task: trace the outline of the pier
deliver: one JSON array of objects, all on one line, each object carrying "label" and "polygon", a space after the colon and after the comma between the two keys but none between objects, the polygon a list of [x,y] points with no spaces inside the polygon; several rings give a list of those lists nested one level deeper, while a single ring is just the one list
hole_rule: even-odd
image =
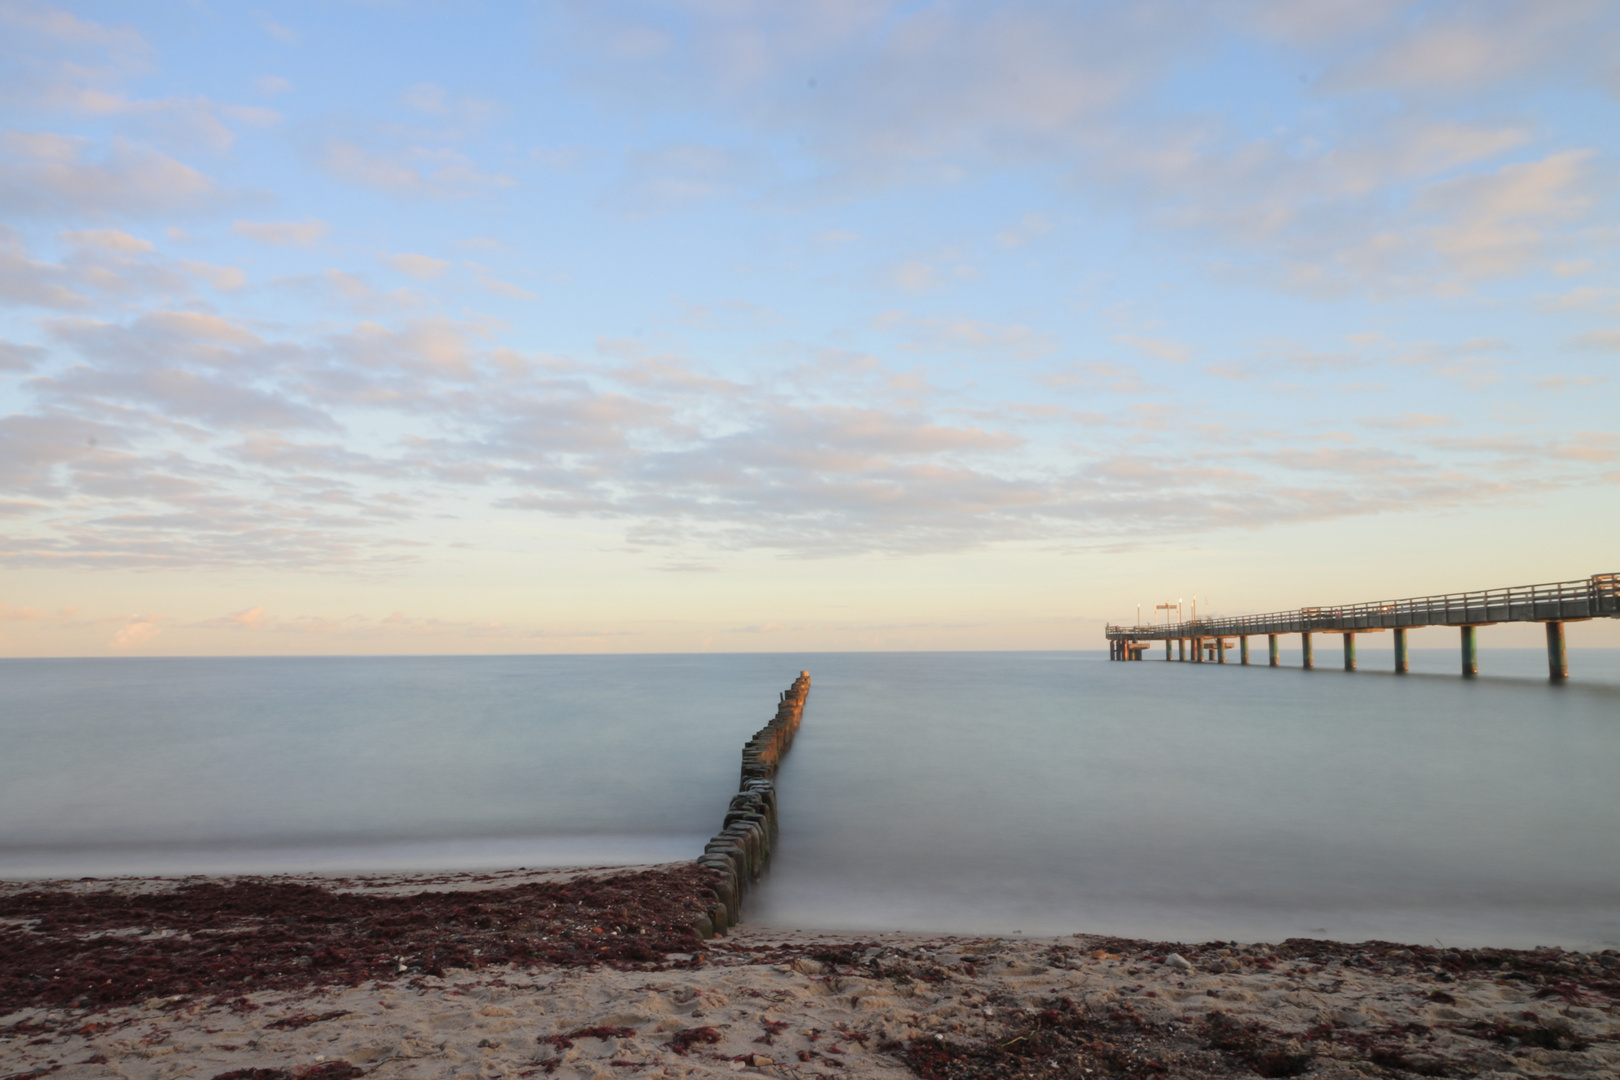
[{"label": "pier", "polygon": [[1405,674],[1409,669],[1407,629],[1445,625],[1459,629],[1462,675],[1478,675],[1477,627],[1513,622],[1537,622],[1545,624],[1550,679],[1561,680],[1569,677],[1564,624],[1600,618],[1620,618],[1620,574],[1609,573],[1578,580],[1331,607],[1308,607],[1266,614],[1202,619],[1144,626],[1107,625],[1110,660],[1142,661],[1152,642],[1163,641],[1165,661],[1227,663],[1228,652],[1236,645],[1242,666],[1250,664],[1250,636],[1266,635],[1268,642],[1268,665],[1279,666],[1279,635],[1300,634],[1304,669],[1315,667],[1314,634],[1341,634],[1344,669],[1353,672],[1357,667],[1356,635],[1392,631],[1394,671]]}]

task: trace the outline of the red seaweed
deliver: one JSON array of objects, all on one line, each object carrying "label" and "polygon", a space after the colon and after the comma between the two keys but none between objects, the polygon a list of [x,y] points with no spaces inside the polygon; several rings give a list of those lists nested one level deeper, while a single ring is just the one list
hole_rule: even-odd
[{"label": "red seaweed", "polygon": [[470,892],[425,892],[408,896],[353,893],[263,879],[188,885],[163,893],[40,890],[0,896],[0,919],[20,920],[0,928],[0,1012],[35,1006],[107,1007],[154,999],[203,996],[238,999],[247,992],[390,981],[496,965],[604,966],[629,970],[678,963],[696,967],[700,942],[692,926],[695,914],[715,903],[713,871],[686,866]]}]

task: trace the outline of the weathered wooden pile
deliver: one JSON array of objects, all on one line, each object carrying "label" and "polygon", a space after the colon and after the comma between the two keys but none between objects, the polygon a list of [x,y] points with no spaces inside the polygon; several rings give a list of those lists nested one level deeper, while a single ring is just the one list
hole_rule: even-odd
[{"label": "weathered wooden pile", "polygon": [[768,864],[777,832],[777,803],[774,782],[779,764],[789,748],[799,727],[810,684],[809,671],[804,671],[781,696],[775,717],[743,747],[740,790],[732,799],[721,830],[707,845],[698,863],[719,873],[716,889],[719,900],[710,911],[697,919],[697,931],[706,939],[738,922],[742,899],[752,883],[758,880]]}]

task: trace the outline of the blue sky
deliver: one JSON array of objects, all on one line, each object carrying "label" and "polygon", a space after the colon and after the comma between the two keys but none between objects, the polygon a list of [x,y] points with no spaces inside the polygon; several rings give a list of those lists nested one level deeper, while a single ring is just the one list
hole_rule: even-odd
[{"label": "blue sky", "polygon": [[[1614,572],[1620,451],[1614,372],[1620,348],[1615,152],[1620,118],[1620,11],[1608,3],[889,3],[883,2],[401,3],[0,5],[0,654],[1096,647],[1102,622],[1134,618],[1135,604],[1195,595],[1225,614]],[[1620,642],[1596,625],[1574,643]]]}]

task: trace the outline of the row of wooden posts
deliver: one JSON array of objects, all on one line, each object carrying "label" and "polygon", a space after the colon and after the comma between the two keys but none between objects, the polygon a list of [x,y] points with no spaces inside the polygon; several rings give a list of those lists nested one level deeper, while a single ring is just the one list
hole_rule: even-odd
[{"label": "row of wooden posts", "polygon": [[775,779],[780,762],[790,747],[800,724],[810,685],[810,673],[803,670],[787,691],[780,694],[776,715],[743,748],[739,793],[732,798],[720,832],[709,841],[697,864],[716,871],[716,904],[697,919],[695,928],[705,940],[724,931],[738,921],[743,897],[768,866],[778,827]]},{"label": "row of wooden posts", "polygon": [[[1226,663],[1227,651],[1231,644],[1225,636],[1164,639],[1165,660],[1189,661],[1194,662]],[[1564,622],[1548,620],[1545,624],[1550,679],[1563,680],[1569,676]],[[1460,626],[1462,675],[1478,675],[1477,626]],[[1110,659],[1141,661],[1148,646],[1145,642],[1110,638]],[[1393,628],[1394,672],[1407,673],[1410,668],[1406,628]],[[1364,630],[1342,633],[1344,671],[1357,670],[1356,634],[1383,631]],[[1300,635],[1302,651],[1302,668],[1315,668],[1313,635],[1310,631]],[[1267,634],[1269,666],[1279,667],[1279,634]],[[1249,634],[1236,637],[1242,666],[1250,664]],[[1172,657],[1173,642],[1178,654]]]}]

